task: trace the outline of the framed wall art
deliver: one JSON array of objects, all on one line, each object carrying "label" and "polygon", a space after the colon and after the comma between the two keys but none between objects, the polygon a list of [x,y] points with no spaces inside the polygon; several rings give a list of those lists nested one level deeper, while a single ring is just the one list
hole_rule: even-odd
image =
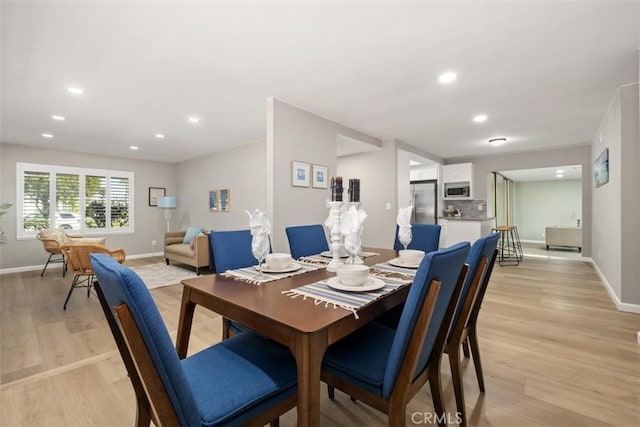
[{"label": "framed wall art", "polygon": [[328,169],[326,166],[318,165],[313,164],[312,169],[312,187],[314,188],[327,189],[328,187],[327,177],[328,173]]},{"label": "framed wall art", "polygon": [[303,162],[296,161],[292,161],[291,166],[291,174],[292,186],[301,187],[309,187],[310,183],[310,164]]},{"label": "framed wall art", "polygon": [[222,212],[229,212],[230,210],[230,189],[220,189],[219,192],[219,211]]},{"label": "framed wall art", "polygon": [[609,175],[608,148],[605,148],[594,162],[594,173],[595,189],[605,184],[609,181]]},{"label": "framed wall art", "polygon": [[149,196],[148,205],[157,207],[158,205],[158,198],[166,196],[166,190],[165,188],[153,187],[149,187]]}]

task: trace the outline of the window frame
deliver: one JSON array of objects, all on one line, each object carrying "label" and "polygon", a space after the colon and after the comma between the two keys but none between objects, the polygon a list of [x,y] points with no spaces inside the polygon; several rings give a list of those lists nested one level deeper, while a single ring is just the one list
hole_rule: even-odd
[{"label": "window frame", "polygon": [[56,174],[79,175],[79,200],[80,212],[86,212],[86,176],[95,176],[104,177],[107,184],[105,198],[105,213],[109,219],[111,212],[111,178],[125,178],[129,180],[128,203],[128,214],[129,218],[127,227],[112,227],[111,221],[107,221],[104,228],[87,228],[82,214],[79,229],[73,229],[72,233],[80,233],[84,235],[105,235],[128,234],[134,233],[135,216],[134,207],[135,203],[134,184],[134,172],[130,171],[69,167],[64,166],[17,162],[16,167],[16,236],[18,240],[35,238],[39,230],[24,230],[24,198],[25,172],[36,172],[49,173],[49,223],[51,227],[55,227],[55,220],[57,211],[56,186]]}]

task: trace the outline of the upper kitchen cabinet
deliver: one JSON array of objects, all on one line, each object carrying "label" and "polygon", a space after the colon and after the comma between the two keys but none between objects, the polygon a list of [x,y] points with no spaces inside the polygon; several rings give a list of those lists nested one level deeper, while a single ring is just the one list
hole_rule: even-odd
[{"label": "upper kitchen cabinet", "polygon": [[443,187],[442,185],[444,199],[472,199],[473,195],[472,193],[473,187],[472,179],[473,173],[472,163],[462,163],[460,164],[445,165],[442,167]]},{"label": "upper kitchen cabinet", "polygon": [[472,163],[461,163],[459,164],[443,165],[443,183],[459,183],[464,182],[471,183],[473,175],[473,167]]}]

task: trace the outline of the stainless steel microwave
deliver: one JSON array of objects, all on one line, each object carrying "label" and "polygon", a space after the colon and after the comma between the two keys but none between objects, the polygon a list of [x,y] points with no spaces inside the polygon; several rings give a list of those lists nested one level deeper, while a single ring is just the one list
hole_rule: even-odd
[{"label": "stainless steel microwave", "polygon": [[470,183],[447,183],[445,186],[444,198],[461,198],[470,196]]}]

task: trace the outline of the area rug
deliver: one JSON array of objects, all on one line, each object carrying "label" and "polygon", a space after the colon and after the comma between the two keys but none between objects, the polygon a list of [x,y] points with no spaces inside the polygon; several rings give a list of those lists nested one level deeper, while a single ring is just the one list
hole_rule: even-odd
[{"label": "area rug", "polygon": [[156,288],[177,284],[178,284],[185,279],[197,276],[195,272],[187,269],[163,263],[157,263],[148,265],[131,267],[142,279],[150,290]]}]

